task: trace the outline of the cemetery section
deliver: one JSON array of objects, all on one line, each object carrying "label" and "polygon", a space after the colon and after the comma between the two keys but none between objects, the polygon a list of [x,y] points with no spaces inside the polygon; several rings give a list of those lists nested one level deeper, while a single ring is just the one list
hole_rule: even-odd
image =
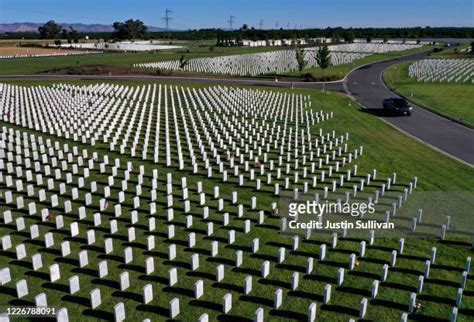
[{"label": "cemetery section", "polygon": [[163,42],[151,41],[123,41],[121,42],[115,42],[111,43],[101,42],[96,42],[82,43],[62,44],[61,47],[66,48],[71,48],[85,50],[112,51],[117,52],[141,52],[158,51],[176,49],[180,49],[184,46],[174,45],[170,45]]},{"label": "cemetery section", "polygon": [[425,59],[412,63],[409,67],[409,77],[416,79],[417,82],[429,82],[436,83],[434,82],[462,83],[474,84],[474,59]]},{"label": "cemetery section", "polygon": [[[228,56],[208,58],[194,59],[184,62],[181,60],[156,62],[136,64],[134,66],[139,68],[143,68],[163,70],[175,70],[190,71],[200,73],[205,73],[226,74],[236,76],[254,76],[270,74],[274,74],[279,75],[293,72],[298,70],[298,64],[294,50],[282,50],[271,52]],[[343,44],[341,45],[333,45],[328,47],[331,52],[331,64],[334,66],[353,63],[353,61],[366,57],[371,54],[378,53],[398,52],[423,47],[419,45],[395,44]],[[304,48],[304,59],[307,64],[306,68],[309,69],[319,66],[316,60],[317,47]]]},{"label": "cemetery section", "polygon": [[[456,215],[444,218],[431,239],[417,239],[416,231],[432,226],[429,212],[402,213],[415,190],[471,190],[474,183],[472,170],[408,138],[363,112],[350,100],[338,94],[282,91],[231,87],[193,87],[162,84],[127,86],[120,84],[64,84],[28,86],[1,84],[0,181],[2,188],[0,274],[3,294],[0,305],[58,306],[58,321],[75,321],[77,316],[110,320],[209,320],[237,318],[262,320],[296,318],[300,320],[356,318],[403,320],[410,316],[424,319],[471,319],[472,295],[471,244],[469,239],[453,239],[450,228],[460,224]],[[284,192],[296,199],[306,194],[323,199],[342,196],[355,200],[364,191],[376,202],[381,220],[397,221],[402,229],[414,231],[412,238],[383,239],[372,230],[363,238],[351,238],[350,232],[339,230],[317,237],[306,231],[302,236],[289,232],[277,210]],[[430,170],[426,169],[427,160],[432,160]]]},{"label": "cemetery section", "polygon": [[20,47],[8,47],[0,46],[0,60],[4,60],[16,58],[33,58],[65,56],[81,55],[94,54],[101,53],[98,51],[95,52],[82,50],[65,50],[48,48]]},{"label": "cemetery section", "polygon": [[449,119],[469,127],[474,128],[474,77],[474,59],[427,59],[415,62],[409,62],[393,66],[388,69],[384,72],[384,80],[388,86],[415,103],[421,107],[428,109]]}]

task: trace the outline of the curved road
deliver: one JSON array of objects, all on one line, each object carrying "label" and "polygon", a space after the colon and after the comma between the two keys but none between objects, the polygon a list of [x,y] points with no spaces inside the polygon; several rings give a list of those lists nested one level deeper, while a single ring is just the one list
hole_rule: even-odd
[{"label": "curved road", "polygon": [[[382,99],[397,95],[386,88],[381,78],[383,72],[387,67],[404,61],[421,59],[427,56],[428,52],[422,52],[386,61],[363,66],[349,73],[344,81],[326,83],[325,89],[346,93],[354,98],[362,104],[368,112],[373,113],[400,130],[444,153],[474,167],[474,130],[467,128],[412,104],[414,109],[411,117],[381,117]],[[25,80],[54,80],[58,81],[73,80],[126,80],[157,81],[161,80],[190,83],[219,84],[249,86],[262,86],[288,88],[317,89],[322,89],[322,83],[276,81],[257,79],[218,78],[139,75],[108,76],[104,75],[57,75],[40,74],[36,75],[22,75],[0,76],[0,81]]]},{"label": "curved road", "polygon": [[[474,165],[474,130],[466,127],[412,104],[413,110],[411,117],[382,117],[384,120],[412,136],[451,156],[472,166]],[[345,90],[365,107],[367,111],[381,117],[382,105],[382,99],[398,95],[387,89],[382,80],[383,71],[390,66],[408,60],[415,60],[425,58],[428,52],[424,52],[402,57],[388,61],[376,63],[360,68],[349,74],[344,83]]]}]

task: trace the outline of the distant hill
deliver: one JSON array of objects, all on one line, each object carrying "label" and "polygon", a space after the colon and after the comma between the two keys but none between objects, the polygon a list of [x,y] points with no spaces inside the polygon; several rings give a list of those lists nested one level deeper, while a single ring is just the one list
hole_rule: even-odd
[{"label": "distant hill", "polygon": [[[43,23],[37,23],[23,22],[21,23],[0,23],[0,33],[11,32],[9,33],[20,32],[37,32],[39,27],[43,25]],[[63,28],[67,29],[70,25],[79,32],[89,33],[98,32],[111,32],[114,30],[112,25],[100,24],[94,24],[72,23],[59,23]],[[167,29],[158,27],[151,26],[147,26],[149,31],[155,32],[160,31],[164,31]]]}]

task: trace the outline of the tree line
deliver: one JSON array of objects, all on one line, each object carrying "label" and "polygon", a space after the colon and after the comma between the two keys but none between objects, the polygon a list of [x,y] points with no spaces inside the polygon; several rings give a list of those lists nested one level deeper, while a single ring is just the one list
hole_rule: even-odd
[{"label": "tree line", "polygon": [[218,45],[246,39],[251,40],[310,38],[318,38],[322,37],[334,39],[343,39],[349,42],[356,38],[372,39],[377,38],[398,38],[402,39],[407,38],[413,39],[428,38],[474,38],[474,27],[431,27],[393,28],[350,28],[336,27],[305,29],[257,29],[246,24],[235,30],[226,30],[217,28],[207,29],[197,29],[182,31],[170,31],[150,32],[144,23],[139,20],[130,19],[125,22],[113,22],[114,32],[101,32],[85,33],[75,31],[72,27],[64,28],[52,20],[38,28],[38,33],[6,33],[1,38],[12,39],[24,38],[29,39],[57,39],[62,38],[72,42],[87,36],[91,39],[121,40],[128,39],[165,39],[188,40],[206,40],[217,39]]}]

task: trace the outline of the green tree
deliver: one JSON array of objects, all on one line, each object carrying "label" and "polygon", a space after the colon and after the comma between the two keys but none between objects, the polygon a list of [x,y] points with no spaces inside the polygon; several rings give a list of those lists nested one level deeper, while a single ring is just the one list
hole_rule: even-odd
[{"label": "green tree", "polygon": [[307,65],[307,61],[305,59],[305,52],[303,48],[296,48],[295,51],[295,55],[298,65],[298,69],[300,73],[304,70]]},{"label": "green tree", "polygon": [[388,37],[386,36],[384,36],[383,41],[385,43],[389,42],[388,41]]},{"label": "green tree", "polygon": [[352,43],[354,41],[355,37],[354,32],[351,30],[347,30],[343,32],[343,37],[345,41],[345,42],[350,43]]},{"label": "green tree", "polygon": [[470,52],[473,53],[474,53],[474,41],[472,41],[470,45],[471,49],[470,47]]},{"label": "green tree", "polygon": [[186,58],[184,54],[180,57],[179,62],[179,67],[180,69],[184,69],[185,68],[189,61],[190,60]]},{"label": "green tree", "polygon": [[[324,81],[324,70],[331,65],[331,57],[330,52],[327,45],[324,45],[317,50],[315,59],[321,69],[321,80]],[[323,85],[323,92],[324,90],[324,83]]]},{"label": "green tree", "polygon": [[53,39],[62,31],[61,26],[54,21],[50,20],[45,24],[44,25],[39,27],[38,30],[39,34],[42,39]]},{"label": "green tree", "polygon": [[74,43],[78,43],[79,39],[79,35],[77,31],[71,26],[69,26],[69,31],[68,33],[70,37]]},{"label": "green tree", "polygon": [[147,32],[147,28],[142,21],[130,19],[124,22],[114,22],[113,26],[114,30],[113,36],[117,39],[142,39],[146,37]]},{"label": "green tree", "polygon": [[69,26],[69,32],[67,29],[63,29],[62,32],[62,38],[67,40],[67,41],[70,45],[73,41],[76,43],[78,42],[79,38],[78,32],[71,26]]},{"label": "green tree", "polygon": [[372,37],[368,36],[366,39],[367,43],[371,43],[372,41]]}]

